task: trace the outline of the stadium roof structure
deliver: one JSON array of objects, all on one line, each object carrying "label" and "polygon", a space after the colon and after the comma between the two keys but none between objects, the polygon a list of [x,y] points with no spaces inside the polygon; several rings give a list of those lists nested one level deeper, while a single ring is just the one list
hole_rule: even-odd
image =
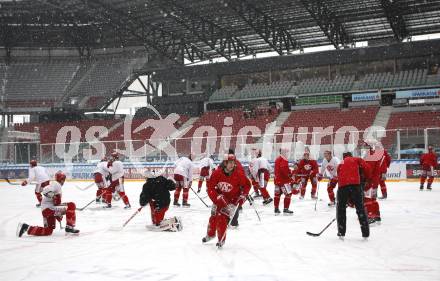
[{"label": "stadium roof structure", "polygon": [[331,45],[337,48],[349,47],[355,42],[376,40],[393,41],[401,41],[412,36],[436,33],[440,32],[440,0],[255,0],[190,0],[186,1],[168,0],[0,0],[0,45],[7,48],[22,47],[77,47],[82,55],[92,48],[135,46],[142,46],[180,64],[186,59],[192,62],[201,61],[222,57],[230,61],[249,55],[274,51],[281,55],[309,47]]}]

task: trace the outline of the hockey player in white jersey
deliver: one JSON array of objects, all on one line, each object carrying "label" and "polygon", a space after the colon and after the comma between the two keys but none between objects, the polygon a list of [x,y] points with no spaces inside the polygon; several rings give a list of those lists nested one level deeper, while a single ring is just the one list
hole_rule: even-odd
[{"label": "hockey player in white jersey", "polygon": [[199,179],[198,184],[198,188],[197,193],[200,193],[202,185],[204,180],[208,180],[212,172],[215,168],[216,167],[212,158],[207,155],[202,159],[201,159],[199,163],[200,171]]},{"label": "hockey player in white jersey", "polygon": [[267,159],[263,157],[262,158],[262,154],[261,150],[259,150],[257,156],[256,161],[253,162],[252,167],[252,171],[251,171],[253,176],[257,181],[258,182],[259,190],[263,198],[263,204],[266,205],[272,202],[273,200],[270,196],[267,190],[267,186],[270,176],[271,166]]},{"label": "hockey player in white jersey", "polygon": [[113,196],[113,192],[117,192],[125,204],[124,209],[128,209],[132,207],[131,206],[128,198],[125,193],[124,184],[124,170],[123,163],[119,160],[119,156],[117,152],[112,152],[112,158],[108,161],[107,166],[109,172],[111,176],[111,181],[109,186],[105,190],[103,195],[104,199],[107,204],[104,208],[111,208],[112,206],[111,204]]},{"label": "hockey player in white jersey", "polygon": [[107,161],[108,160],[104,157],[97,165],[94,171],[94,180],[97,187],[96,196],[96,203],[100,203],[103,195],[107,186],[107,177],[110,175],[109,170],[107,166],[108,165]]},{"label": "hockey player in white jersey", "polygon": [[174,179],[176,182],[176,189],[174,195],[174,200],[173,205],[179,207],[181,205],[178,203],[181,192],[183,188],[183,196],[182,207],[188,207],[191,205],[188,203],[189,189],[192,185],[194,165],[192,161],[195,155],[191,153],[188,157],[182,157],[178,159],[175,163],[174,175]]},{"label": "hockey player in white jersey", "polygon": [[76,219],[76,215],[75,211],[76,207],[73,202],[62,203],[62,187],[65,181],[66,175],[60,171],[55,174],[55,182],[53,182],[48,186],[44,187],[42,191],[43,197],[41,205],[44,227],[36,226],[30,226],[25,223],[19,223],[17,230],[17,236],[20,237],[25,233],[35,236],[50,236],[55,228],[57,220],[61,221],[63,216],[66,215],[66,223],[65,232],[75,234],[79,233],[79,229],[75,229]]},{"label": "hockey player in white jersey", "polygon": [[35,160],[31,160],[30,163],[29,174],[28,179],[24,180],[21,185],[25,187],[28,183],[35,182],[36,182],[35,190],[35,194],[38,201],[38,202],[35,207],[40,207],[42,199],[42,197],[41,193],[43,188],[49,185],[50,181],[50,179],[48,174],[45,168],[37,165],[37,161]]},{"label": "hockey player in white jersey", "polygon": [[323,161],[321,165],[320,172],[318,175],[318,179],[319,181],[324,177],[328,178],[329,180],[327,187],[327,190],[330,201],[329,206],[335,206],[335,197],[334,190],[336,186],[338,181],[337,174],[337,168],[340,162],[340,161],[337,157],[333,156],[331,151],[327,150],[324,153],[324,157]]}]

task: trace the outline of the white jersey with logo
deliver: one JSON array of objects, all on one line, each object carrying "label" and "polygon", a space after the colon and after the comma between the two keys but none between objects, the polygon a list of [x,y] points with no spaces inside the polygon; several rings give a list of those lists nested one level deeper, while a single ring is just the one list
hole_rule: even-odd
[{"label": "white jersey with logo", "polygon": [[199,163],[200,168],[209,167],[211,169],[215,168],[215,165],[213,160],[209,157],[204,157],[206,158],[201,159]]},{"label": "white jersey with logo", "polygon": [[112,181],[114,181],[123,177],[124,177],[124,169],[123,164],[121,161],[117,160],[112,163],[112,167],[111,165],[108,170],[112,176]]},{"label": "white jersey with logo", "polygon": [[320,174],[325,177],[325,173],[331,179],[337,177],[337,168],[340,163],[340,160],[336,157],[332,157],[332,158],[329,162],[325,157],[321,165]]},{"label": "white jersey with logo", "polygon": [[194,164],[193,163],[189,158],[185,157],[180,157],[175,163],[174,175],[175,173],[184,177],[190,181],[192,181],[193,175]]},{"label": "white jersey with logo", "polygon": [[60,195],[61,197],[62,191],[62,187],[60,183],[56,181],[54,181],[49,185],[45,187],[44,187],[42,192],[43,198],[41,204],[41,210],[43,210],[46,208],[51,208],[55,207],[53,200],[53,196],[56,195]]},{"label": "white jersey with logo", "polygon": [[44,182],[49,181],[50,179],[47,172],[45,168],[41,166],[37,166],[29,168],[29,176],[27,180],[28,183],[35,182],[39,185]]},{"label": "white jersey with logo", "polygon": [[102,161],[98,163],[94,171],[94,173],[99,173],[103,175],[103,177],[107,177],[109,174],[110,173],[108,167],[107,168],[108,162],[106,161]]},{"label": "white jersey with logo", "polygon": [[253,168],[256,174],[257,172],[258,174],[258,170],[263,169],[264,169],[270,172],[271,170],[271,166],[267,159],[263,157],[257,157]]},{"label": "white jersey with logo", "polygon": [[257,173],[258,171],[259,170],[254,168],[258,165],[257,164],[258,158],[253,158],[249,163],[249,171],[251,175],[254,179],[257,179],[258,177]]}]

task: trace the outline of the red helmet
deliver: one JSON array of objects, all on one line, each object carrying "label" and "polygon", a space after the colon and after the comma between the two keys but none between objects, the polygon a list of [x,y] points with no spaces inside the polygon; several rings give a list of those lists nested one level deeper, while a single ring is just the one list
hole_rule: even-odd
[{"label": "red helmet", "polygon": [[31,160],[30,162],[30,166],[33,167],[37,166],[37,160]]},{"label": "red helmet", "polygon": [[65,179],[66,179],[66,175],[61,171],[58,171],[55,175],[55,180],[60,183],[64,183]]}]

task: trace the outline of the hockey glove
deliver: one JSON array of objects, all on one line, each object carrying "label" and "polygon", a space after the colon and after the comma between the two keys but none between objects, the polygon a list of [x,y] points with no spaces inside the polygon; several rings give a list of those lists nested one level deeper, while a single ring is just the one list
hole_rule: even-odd
[{"label": "hockey glove", "polygon": [[282,191],[284,195],[288,195],[292,193],[292,186],[289,184],[283,184],[285,185],[281,186],[281,191]]},{"label": "hockey glove", "polygon": [[323,175],[319,173],[316,175],[317,180],[320,181],[323,179]]},{"label": "hockey glove", "polygon": [[226,206],[227,206],[228,202],[227,204],[226,198],[222,195],[218,195],[216,199],[216,202],[215,203],[219,209],[221,209]]},{"label": "hockey glove", "polygon": [[220,213],[229,217],[230,218],[232,218],[234,216],[234,212],[236,209],[237,208],[236,205],[232,204],[228,204],[228,205],[220,209]]},{"label": "hockey glove", "polygon": [[21,184],[21,186],[26,186],[28,183],[25,179]]},{"label": "hockey glove", "polygon": [[244,195],[240,195],[237,201],[237,204],[241,205],[239,206],[243,205],[243,204],[246,200],[246,196]]}]

